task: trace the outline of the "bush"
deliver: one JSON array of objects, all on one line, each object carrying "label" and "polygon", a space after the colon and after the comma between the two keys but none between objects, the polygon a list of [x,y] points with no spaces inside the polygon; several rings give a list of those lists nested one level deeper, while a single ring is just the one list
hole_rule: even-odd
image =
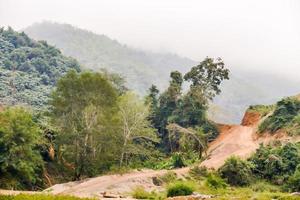
[{"label": "bush", "polygon": [[252,170],[253,166],[250,162],[242,160],[238,157],[233,156],[226,160],[224,165],[219,169],[219,172],[222,178],[226,179],[227,181],[230,185],[239,186],[244,186],[250,184],[252,177]]},{"label": "bush", "polygon": [[132,197],[136,199],[155,199],[156,194],[153,192],[151,193],[145,190],[142,186],[139,186],[135,188],[132,192]]},{"label": "bush", "polygon": [[271,115],[260,124],[259,128],[259,132],[269,131],[272,133],[276,132],[277,130],[291,126],[291,124],[296,117],[300,114],[300,102],[298,99],[294,98],[287,98],[277,102],[277,103],[274,111],[272,115]]},{"label": "bush", "polygon": [[10,107],[1,112],[0,113],[0,152],[1,150],[0,159],[0,187],[3,188],[26,189],[35,189],[44,185],[41,177],[44,166],[42,158],[37,148],[42,139],[41,135],[41,131],[37,124],[34,122],[33,117],[27,110],[21,107]]},{"label": "bush", "polygon": [[248,108],[247,112],[257,112],[263,117],[270,113],[274,108],[274,105],[252,105]]},{"label": "bush", "polygon": [[196,166],[194,167],[189,170],[189,174],[193,179],[198,180],[202,180],[203,178],[208,176],[208,169],[206,167],[202,166],[198,167],[200,166]]},{"label": "bush", "polygon": [[260,178],[268,179],[274,183],[281,185],[287,180],[289,176],[293,174],[296,168],[296,166],[300,164],[300,156],[299,145],[291,143],[286,143],[288,144],[273,147],[269,145],[270,146],[265,146],[261,145],[259,149],[257,149],[255,153],[249,160],[254,164],[253,173]]},{"label": "bush", "polygon": [[299,192],[300,190],[300,165],[298,165],[293,175],[289,177],[287,185],[287,187],[290,191],[295,192]]},{"label": "bush", "polygon": [[172,155],[172,164],[174,168],[181,168],[186,166],[185,162],[184,164],[184,159],[181,153],[176,153]]},{"label": "bush", "polygon": [[223,179],[216,174],[210,173],[209,173],[206,179],[205,184],[206,185],[211,188],[217,189],[222,188],[226,188],[227,186],[227,185]]},{"label": "bush", "polygon": [[177,179],[177,174],[175,173],[176,172],[170,171],[159,177],[160,181],[161,179],[164,183],[168,183],[173,182]]},{"label": "bush", "polygon": [[193,193],[194,189],[194,187],[187,183],[183,182],[176,182],[176,183],[169,185],[169,187],[167,189],[167,197],[181,196],[185,196],[190,195]]}]

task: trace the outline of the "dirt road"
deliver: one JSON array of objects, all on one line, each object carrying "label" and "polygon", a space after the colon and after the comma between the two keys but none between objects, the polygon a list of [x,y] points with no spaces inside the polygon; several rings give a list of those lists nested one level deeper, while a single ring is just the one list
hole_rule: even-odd
[{"label": "dirt road", "polygon": [[227,125],[221,128],[223,129],[217,139],[211,143],[208,152],[209,155],[207,159],[200,164],[209,168],[214,168],[216,169],[220,167],[229,156],[235,155],[244,158],[248,157],[258,148],[259,144],[255,141],[254,136],[255,132],[254,131],[254,127],[250,126],[235,125],[229,126]]},{"label": "dirt road", "polygon": [[[83,197],[96,197],[101,196],[101,193],[106,192],[117,194],[127,194],[134,188],[138,186],[142,186],[149,191],[163,189],[153,184],[153,177],[161,176],[167,172],[167,170],[160,170],[156,171],[152,170],[144,170],[142,171],[138,171],[121,175],[107,175],[89,179],[79,182],[73,182],[55,185],[47,190],[53,194],[65,194]],[[230,125],[221,126],[221,132],[217,139],[210,144],[208,151],[209,157],[201,165],[211,168],[217,168],[221,166],[227,158],[233,155],[240,156],[244,158],[250,155],[258,147],[258,143],[254,139],[254,126]],[[184,175],[188,172],[189,168],[184,168],[180,169],[172,170],[180,176]]]}]

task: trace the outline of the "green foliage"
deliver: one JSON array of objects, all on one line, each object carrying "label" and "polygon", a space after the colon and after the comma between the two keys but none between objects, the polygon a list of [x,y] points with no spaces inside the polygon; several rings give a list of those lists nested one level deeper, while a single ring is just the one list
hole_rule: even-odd
[{"label": "green foliage", "polygon": [[270,113],[274,110],[275,106],[273,105],[251,105],[253,106],[249,106],[249,109],[248,107],[247,112],[258,112],[261,116],[262,117],[263,117]]},{"label": "green foliage", "polygon": [[287,143],[289,144],[277,146],[279,147],[265,146],[261,145],[259,149],[257,149],[256,153],[248,160],[254,164],[254,168],[253,171],[256,176],[269,180],[277,184],[282,185],[287,179],[290,175],[294,173],[296,166],[300,164],[300,150],[299,145],[291,143]]},{"label": "green foliage", "polygon": [[139,187],[134,188],[131,194],[133,198],[138,199],[157,199],[157,194],[154,192],[149,192],[145,190],[142,186],[137,186]]},{"label": "green foliage", "polygon": [[287,185],[288,190],[295,192],[299,192],[300,190],[300,163],[296,168],[296,169],[293,175],[290,176],[287,182],[287,183],[286,187]]},{"label": "green foliage", "polygon": [[74,172],[74,178],[79,179],[81,175],[92,176],[111,166],[112,162],[116,159],[115,157],[119,152],[120,141],[118,141],[119,136],[114,132],[118,129],[113,125],[119,121],[116,119],[117,109],[117,95],[116,90],[104,76],[98,73],[93,73],[87,72],[78,74],[74,71],[70,71],[62,78],[58,81],[56,90],[52,93],[50,104],[51,106],[51,115],[53,123],[59,130],[56,140],[59,147],[59,155],[75,167]]},{"label": "green foliage", "polygon": [[174,183],[169,185],[167,189],[167,197],[181,196],[185,196],[190,195],[194,192],[194,186],[187,182],[176,182]]},{"label": "green foliage", "polygon": [[6,108],[3,112],[0,112],[0,175],[1,173],[0,182],[0,188],[29,189],[36,189],[36,186],[42,185],[41,174],[42,176],[44,166],[42,158],[37,148],[38,145],[42,143],[41,131],[36,123],[34,122],[31,114],[23,108],[19,107]]},{"label": "green foliage", "polygon": [[207,58],[198,65],[192,68],[189,72],[184,75],[184,80],[192,82],[191,89],[193,89],[199,93],[199,97],[201,96],[203,100],[204,101],[211,100],[217,95],[221,93],[220,85],[223,80],[229,79],[229,70],[225,68],[225,65],[221,58],[219,58],[215,60],[207,57]]},{"label": "green foliage", "polygon": [[[207,135],[206,140],[210,141],[217,137],[218,131],[214,123],[213,123],[207,119],[207,111],[209,102],[217,95],[221,93],[220,86],[223,80],[229,79],[229,70],[225,68],[223,61],[219,57],[216,61],[211,58],[207,58],[202,62],[193,68],[183,76],[180,72],[176,71],[171,72],[169,86],[158,98],[158,91],[154,85],[149,89],[149,93],[145,100],[151,103],[151,114],[152,112],[151,120],[155,128],[157,128],[167,151],[175,152],[178,149],[173,149],[172,145],[177,147],[179,141],[175,139],[175,144],[173,145],[170,136],[167,126],[170,124],[177,124],[184,128],[189,128],[200,129]],[[192,82],[189,90],[186,94],[182,94],[182,85],[184,80]],[[199,148],[192,149],[199,152]]]},{"label": "green foliage", "polygon": [[203,166],[197,166],[199,165],[195,166],[191,168],[190,167],[189,174],[193,179],[198,180],[202,180],[209,175],[208,169],[207,168]]},{"label": "green foliage", "polygon": [[119,115],[121,123],[120,128],[122,144],[122,150],[120,158],[120,166],[122,166],[123,162],[127,163],[131,160],[137,159],[146,160],[152,155],[155,146],[153,145],[159,143],[159,141],[156,136],[155,130],[151,126],[149,119],[148,121],[149,113],[149,107],[142,102],[138,97],[138,96],[131,92],[128,92],[119,97],[118,103]]},{"label": "green foliage", "polygon": [[78,71],[80,71],[80,67],[76,60],[63,56],[59,50],[43,41],[37,42],[31,39],[25,34],[16,32],[10,28],[6,30],[2,28],[0,30],[0,97],[0,103],[11,105],[20,104],[27,104],[32,106],[37,109],[42,109],[46,106],[50,92],[58,79],[61,76],[71,69]]},{"label": "green foliage", "polygon": [[186,166],[185,161],[184,163],[184,159],[181,153],[177,152],[173,154],[172,157],[172,166],[175,168],[181,168]]},{"label": "green foliage", "polygon": [[238,186],[242,186],[249,185],[251,181],[252,177],[252,167],[253,169],[252,163],[243,160],[238,157],[236,157],[232,156],[225,161],[224,165],[219,168],[219,172],[222,178],[226,179],[227,182],[231,185]]},{"label": "green foliage", "polygon": [[18,195],[13,196],[5,195],[0,195],[0,200],[95,200],[92,198],[81,198],[70,196],[57,195],[53,196],[55,195],[36,194],[20,194]]},{"label": "green foliage", "polygon": [[262,132],[269,131],[273,133],[281,129],[287,128],[291,128],[291,126],[293,130],[299,130],[300,128],[299,120],[300,110],[300,101],[296,98],[287,98],[280,101],[276,103],[275,109],[272,115],[271,115],[260,124],[259,128],[259,132]]},{"label": "green foliage", "polygon": [[254,191],[257,192],[272,192],[272,193],[276,192],[280,192],[282,190],[279,187],[268,182],[263,180],[259,180],[251,184],[250,188]]},{"label": "green foliage", "polygon": [[177,174],[176,173],[172,171],[168,171],[168,172],[158,178],[161,180],[165,183],[170,183],[176,181],[177,177]]},{"label": "green foliage", "polygon": [[213,173],[209,173],[207,176],[206,180],[205,181],[205,185],[209,186],[208,187],[216,189],[225,188],[227,187],[227,185],[224,179],[223,179],[217,174]]}]

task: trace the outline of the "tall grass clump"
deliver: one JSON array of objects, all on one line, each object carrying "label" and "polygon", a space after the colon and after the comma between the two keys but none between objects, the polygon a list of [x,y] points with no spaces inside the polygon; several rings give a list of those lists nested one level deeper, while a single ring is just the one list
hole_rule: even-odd
[{"label": "tall grass clump", "polygon": [[169,185],[167,189],[167,197],[181,196],[185,196],[190,195],[194,192],[195,188],[193,184],[188,182],[176,182],[174,183]]}]

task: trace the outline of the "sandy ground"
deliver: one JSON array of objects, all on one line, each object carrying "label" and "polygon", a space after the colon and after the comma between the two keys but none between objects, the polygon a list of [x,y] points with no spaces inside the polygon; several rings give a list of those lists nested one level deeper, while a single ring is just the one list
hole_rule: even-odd
[{"label": "sandy ground", "polygon": [[213,142],[211,144],[208,151],[208,158],[200,164],[209,168],[214,168],[216,169],[220,167],[229,156],[235,155],[244,158],[248,157],[257,149],[259,145],[254,139],[254,128],[250,126],[233,125],[226,127],[226,131],[221,132],[218,138]]}]

